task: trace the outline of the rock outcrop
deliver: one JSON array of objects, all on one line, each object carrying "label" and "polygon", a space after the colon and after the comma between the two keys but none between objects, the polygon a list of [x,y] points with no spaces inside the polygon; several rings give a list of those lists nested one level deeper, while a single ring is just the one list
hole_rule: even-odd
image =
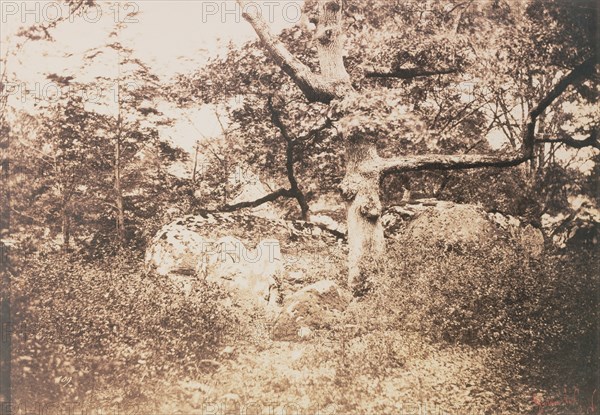
[{"label": "rock outcrop", "polygon": [[[336,275],[344,279],[347,250],[344,239],[345,227],[326,215],[313,216],[314,222],[290,221],[233,213],[188,215],[163,226],[150,243],[146,253],[146,265],[160,275],[166,276],[188,293],[196,280],[203,279],[217,283],[245,301],[270,307],[283,298],[286,308],[307,310],[313,307],[317,315],[324,314],[323,310],[312,303],[323,301],[327,304],[331,297],[336,298],[338,287],[324,294],[308,284]],[[497,213],[488,213],[478,206],[431,200],[388,208],[383,218],[387,238],[395,238],[401,235],[403,239],[415,241],[412,246],[431,245],[449,249],[488,249],[492,244],[505,243],[517,252],[539,259],[544,251],[544,236],[541,231],[517,218]],[[280,322],[277,331],[279,337],[296,336],[299,329],[312,330],[311,315],[305,318],[308,323],[297,322],[289,315]]]},{"label": "rock outcrop", "polygon": [[202,214],[185,216],[162,227],[148,246],[145,259],[148,269],[159,275],[166,276],[188,294],[196,280],[201,279],[215,282],[245,301],[272,306],[280,296],[282,290],[289,292],[294,285],[310,282],[304,276],[310,271],[315,269],[340,273],[339,263],[344,256],[342,246],[331,232],[325,231],[316,225],[300,221],[286,221],[248,215],[226,214]]}]

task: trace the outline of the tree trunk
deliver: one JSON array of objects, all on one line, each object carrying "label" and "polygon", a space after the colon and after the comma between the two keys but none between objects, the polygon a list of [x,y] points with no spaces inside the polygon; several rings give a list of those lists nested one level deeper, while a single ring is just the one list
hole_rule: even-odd
[{"label": "tree trunk", "polygon": [[318,23],[315,36],[320,67],[321,75],[327,82],[332,82],[349,83],[350,79],[345,67],[343,60],[343,50],[345,38],[343,30],[341,4],[336,0],[323,1],[319,5],[319,10]]},{"label": "tree trunk", "polygon": [[116,216],[116,229],[118,246],[121,247],[125,245],[125,222],[124,211],[123,196],[121,178],[121,147],[120,132],[115,145],[115,163],[114,167],[115,183],[114,187],[115,191],[115,204],[117,209]]},{"label": "tree trunk", "polygon": [[[348,244],[349,248],[348,263],[348,284],[356,296],[367,292],[374,278],[378,273],[382,256],[385,251],[385,242],[381,217],[382,207],[379,195],[379,171],[377,167],[378,157],[373,137],[349,135],[344,134],[347,161],[345,178],[340,186],[347,208]],[[343,61],[344,29],[342,23],[342,3],[338,0],[327,0],[319,3],[318,22],[315,37],[321,72],[321,76],[328,82],[338,86],[339,90],[346,90],[344,97],[354,93]]]},{"label": "tree trunk", "polygon": [[116,213],[116,226],[117,242],[119,249],[125,245],[125,218],[124,211],[123,194],[121,178],[122,174],[122,133],[123,129],[122,108],[122,102],[120,98],[121,61],[120,52],[119,53],[119,59],[118,68],[119,74],[117,80],[117,130],[115,144],[115,153],[114,172],[115,180],[114,184]]},{"label": "tree trunk", "polygon": [[301,216],[302,220],[307,221],[308,219],[310,209],[303,192],[300,188],[297,180],[295,176],[294,161],[294,155],[295,141],[285,133],[284,134],[287,143],[286,150],[286,167],[288,179],[290,186],[290,190],[299,204],[301,211]]},{"label": "tree trunk", "polygon": [[68,210],[68,202],[65,200],[63,200],[63,205],[61,211],[61,231],[63,238],[62,251],[64,255],[68,252],[70,245],[70,222]]},{"label": "tree trunk", "polygon": [[301,209],[301,219],[305,221],[308,221],[310,208],[303,193],[300,189],[295,189],[295,197],[298,202]]},{"label": "tree trunk", "polygon": [[346,174],[341,186],[342,195],[346,201],[347,209],[348,243],[349,248],[348,263],[348,284],[356,295],[360,295],[367,291],[380,267],[382,256],[385,250],[385,242],[383,228],[381,221],[382,206],[379,195],[379,171],[374,168],[379,158],[376,151],[375,144],[360,138],[358,144],[355,140],[349,139],[346,147],[347,165]]},{"label": "tree trunk", "polygon": [[[4,405],[11,402],[12,360],[12,332],[13,320],[11,310],[11,271],[9,261],[9,246],[5,245],[3,240],[10,238],[10,180],[8,151],[1,151],[0,156],[0,404]],[[9,134],[5,134],[4,136],[0,135],[0,144],[6,145],[4,148],[9,149]],[[4,115],[0,110],[0,131],[4,126]]]},{"label": "tree trunk", "polygon": [[198,158],[199,147],[199,143],[196,143],[194,150],[195,149],[194,161],[192,175],[192,184],[195,185],[196,181],[197,164]]}]

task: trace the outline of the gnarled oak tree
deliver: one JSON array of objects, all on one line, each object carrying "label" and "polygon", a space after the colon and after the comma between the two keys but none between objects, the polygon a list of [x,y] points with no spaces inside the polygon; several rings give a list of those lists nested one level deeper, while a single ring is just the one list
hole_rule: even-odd
[{"label": "gnarled oak tree", "polygon": [[[344,139],[346,155],[346,174],[339,188],[347,204],[349,284],[357,294],[363,292],[368,286],[368,275],[376,271],[386,247],[381,219],[382,205],[379,192],[382,179],[387,175],[412,171],[435,170],[456,170],[489,167],[507,167],[516,166],[532,159],[536,140],[536,123],[539,117],[569,86],[577,84],[594,73],[596,64],[596,56],[591,56],[582,61],[556,83],[537,104],[531,107],[523,122],[520,149],[509,154],[493,155],[472,154],[454,155],[433,154],[384,158],[377,153],[376,144],[385,128],[378,128],[377,122],[394,117],[394,103],[375,99],[372,92],[356,91],[344,64],[344,2],[340,0],[321,0],[315,4],[316,15],[310,21],[315,24],[314,41],[319,59],[320,73],[313,71],[288,51],[284,44],[272,34],[256,7],[251,7],[246,0],[238,0],[244,17],[252,26],[272,58],[300,89],[308,101],[326,103],[331,106],[331,115]],[[376,71],[365,75],[369,77],[397,77],[401,78],[451,73],[454,69],[445,67],[435,71],[416,68],[410,73],[406,71],[385,73]],[[376,112],[386,112],[385,116],[374,123],[372,115]]]}]

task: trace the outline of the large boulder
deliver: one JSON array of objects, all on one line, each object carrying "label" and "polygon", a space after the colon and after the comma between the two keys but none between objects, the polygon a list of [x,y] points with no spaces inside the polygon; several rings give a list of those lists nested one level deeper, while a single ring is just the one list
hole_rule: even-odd
[{"label": "large boulder", "polygon": [[274,307],[278,299],[278,282],[284,271],[284,263],[278,241],[273,239],[269,240],[262,240],[255,249],[247,249],[241,241],[232,237],[223,237],[210,244],[206,244],[205,249],[201,252],[196,265],[196,272],[200,277],[226,287],[230,292],[235,292],[238,298],[252,302],[263,303]]},{"label": "large boulder", "polygon": [[422,244],[438,246],[448,249],[458,248],[473,249],[487,249],[491,243],[507,242],[533,258],[540,258],[544,251],[545,240],[542,231],[518,218],[496,212],[488,213],[482,207],[468,204],[459,204],[443,201],[425,200],[421,202],[408,203],[402,206],[389,207],[383,217],[384,225],[388,237],[394,238],[400,235],[405,239],[412,240]]},{"label": "large boulder", "polygon": [[163,227],[158,233],[152,241],[146,253],[145,261],[157,274],[165,276],[170,275],[194,275],[196,268],[198,259],[198,255],[206,249],[210,241],[181,222],[173,222]]},{"label": "large boulder", "polygon": [[331,272],[340,271],[339,263],[344,254],[334,234],[310,223],[266,218],[252,215],[207,213],[181,217],[162,227],[151,241],[147,249],[145,261],[148,269],[169,279],[188,294],[199,278],[217,283],[233,293],[239,298],[270,306],[284,293],[291,292],[298,283],[309,283],[308,276],[314,271]]},{"label": "large boulder", "polygon": [[146,253],[146,266],[160,276],[166,276],[185,293],[189,294],[195,282],[200,278],[216,283],[230,291],[239,299],[258,305],[273,306],[278,298],[278,279],[283,275],[284,263],[278,241],[273,239],[260,240],[254,249],[248,249],[242,241],[232,236],[225,236],[214,239],[207,235],[202,235],[185,222],[176,221],[162,228],[150,245]]},{"label": "large boulder", "polygon": [[285,301],[282,310],[273,327],[272,335],[275,340],[296,340],[310,336],[313,330],[324,328],[333,322],[336,317],[346,309],[351,299],[351,294],[341,289],[335,282],[328,280],[323,280],[307,286],[288,297]]},{"label": "large boulder", "polygon": [[457,204],[448,206],[434,206],[422,212],[409,223],[406,230],[406,234],[409,238],[446,246],[463,245],[477,245],[484,239],[493,239],[496,235],[496,229],[483,210],[471,205],[461,205]]}]

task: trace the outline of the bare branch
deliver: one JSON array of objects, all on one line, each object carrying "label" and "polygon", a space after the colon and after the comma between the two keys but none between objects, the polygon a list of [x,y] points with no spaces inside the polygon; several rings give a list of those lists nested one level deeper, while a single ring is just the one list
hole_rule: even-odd
[{"label": "bare branch", "polygon": [[456,68],[442,68],[429,70],[422,68],[415,67],[411,68],[402,68],[393,70],[377,69],[365,72],[365,78],[386,78],[409,79],[420,77],[455,73],[459,70]]},{"label": "bare branch", "polygon": [[592,147],[600,149],[600,143],[598,140],[598,133],[596,129],[587,138],[582,140],[578,140],[568,136],[560,138],[545,138],[536,140],[536,143],[557,143],[564,144],[571,147],[580,149],[586,147]]},{"label": "bare branch", "polygon": [[42,221],[21,211],[17,210],[12,206],[10,206],[10,210],[14,213],[18,214],[18,215],[30,220],[32,222],[38,225],[45,226],[43,225],[47,225]]},{"label": "bare branch", "polygon": [[20,139],[16,139],[19,143],[20,144],[26,148],[32,150],[35,154],[36,152],[36,158],[50,165],[50,166],[54,166],[54,164],[56,161],[55,159],[32,146]]},{"label": "bare branch", "polygon": [[533,152],[533,147],[536,121],[538,116],[557,98],[572,84],[594,73],[596,62],[596,56],[594,55],[579,65],[557,83],[543,99],[534,107],[529,112],[526,124],[523,130],[523,138],[522,147],[524,151]]},{"label": "bare branch", "polygon": [[280,112],[274,107],[273,102],[273,98],[271,95],[268,99],[267,103],[271,116],[271,121],[276,128],[278,128],[281,134],[287,143],[293,142],[294,140],[290,135],[286,127],[281,118]]},{"label": "bare branch", "polygon": [[592,74],[595,69],[595,56],[579,65],[563,78],[544,96],[540,102],[529,111],[522,132],[522,146],[520,152],[516,152],[500,155],[425,155],[405,157],[398,157],[385,159],[381,158],[375,161],[377,165],[368,166],[374,171],[379,171],[381,178],[388,174],[411,171],[434,170],[456,170],[489,167],[510,167],[518,165],[532,159],[535,141],[535,130],[537,119],[544,111],[550,105],[571,85]]},{"label": "bare branch", "polygon": [[273,123],[280,131],[286,142],[286,167],[287,177],[291,187],[289,191],[292,196],[296,198],[300,206],[301,210],[302,219],[306,220],[308,216],[309,208],[306,198],[299,185],[295,175],[294,162],[296,140],[291,137],[286,127],[281,118],[281,115],[277,109],[273,106],[272,97],[269,97],[268,102],[268,106],[271,113],[271,118]]},{"label": "bare branch", "polygon": [[253,201],[242,202],[231,205],[225,205],[221,207],[218,211],[225,212],[230,212],[246,208],[250,208],[257,207],[263,204],[274,201],[282,197],[295,197],[290,190],[284,188],[280,188],[274,192]]},{"label": "bare branch", "polygon": [[342,95],[340,88],[340,84],[326,81],[320,76],[312,72],[310,68],[303,63],[288,51],[284,44],[271,33],[267,25],[261,15],[257,12],[256,7],[249,4],[245,7],[247,2],[244,0],[238,0],[238,3],[244,11],[243,16],[251,25],[276,64],[289,76],[300,89],[308,100],[312,102],[321,102],[328,103],[333,99]]},{"label": "bare branch", "polygon": [[334,229],[322,223],[321,223],[310,221],[307,222],[310,223],[315,226],[327,232],[328,232],[334,236],[339,239],[346,240],[347,240],[347,233],[341,231],[337,229]]},{"label": "bare branch", "polygon": [[379,163],[382,174],[387,174],[412,171],[433,170],[454,170],[469,169],[487,167],[510,167],[518,165],[528,160],[529,156],[521,155],[496,156],[488,155],[421,155],[417,156],[399,157],[384,159]]}]

